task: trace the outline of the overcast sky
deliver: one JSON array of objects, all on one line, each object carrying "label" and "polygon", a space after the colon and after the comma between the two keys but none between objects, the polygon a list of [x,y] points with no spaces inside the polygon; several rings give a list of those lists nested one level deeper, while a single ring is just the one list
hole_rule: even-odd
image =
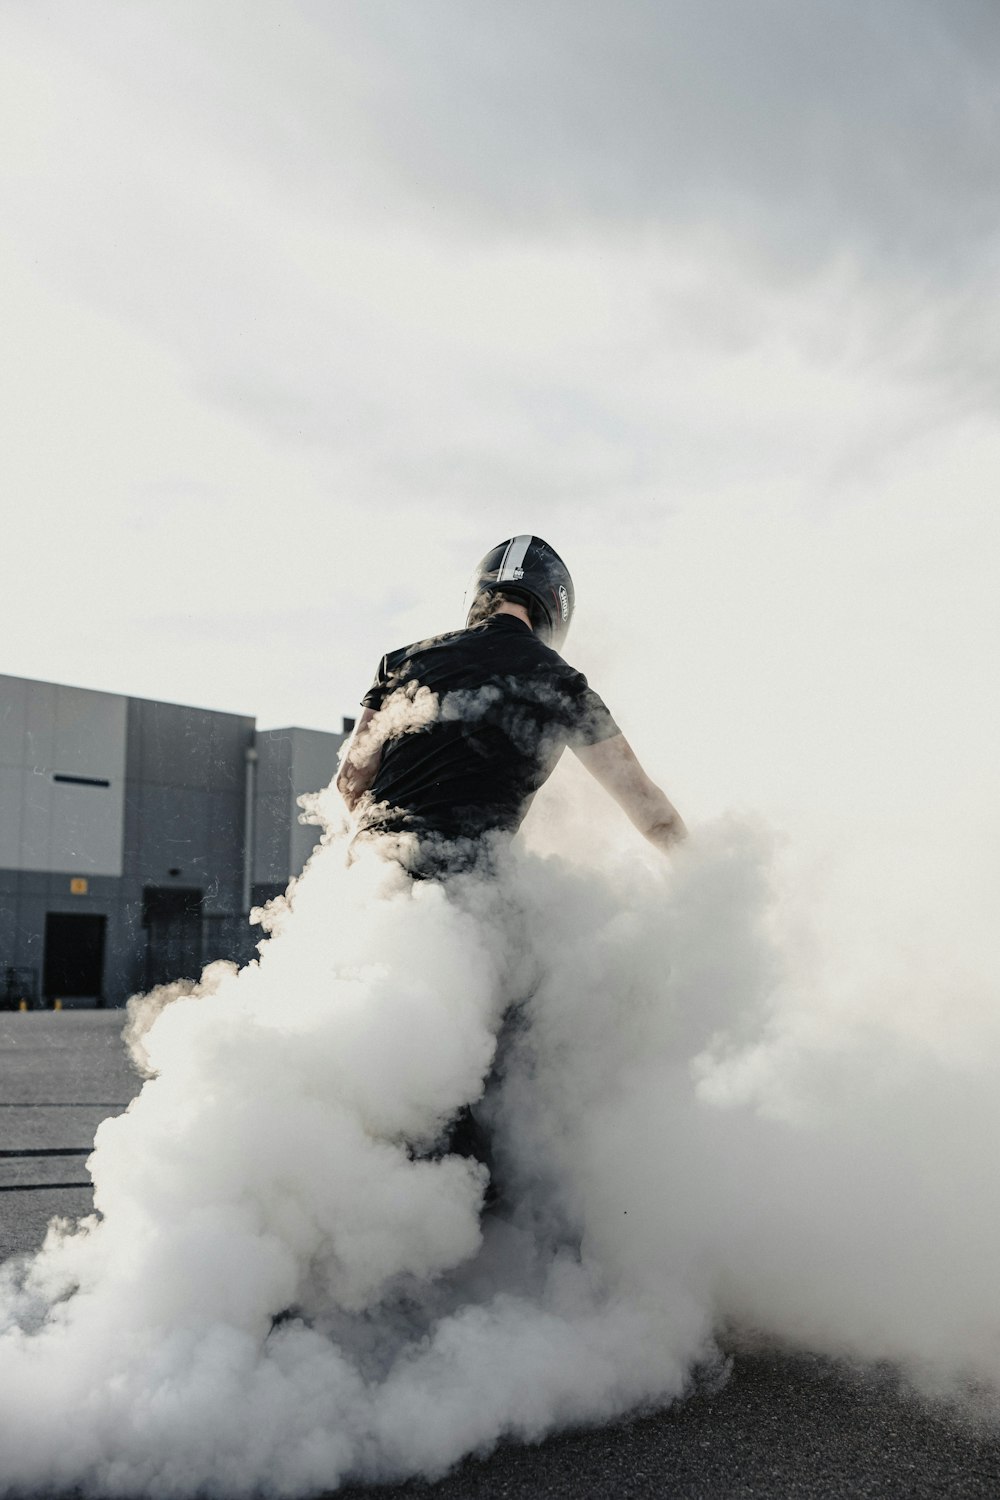
[{"label": "overcast sky", "polygon": [[0,478],[4,533],[2,672],[255,714],[260,723],[339,728],[386,649],[459,623],[466,578],[479,555],[516,530],[541,533],[564,555],[577,581],[579,613],[567,646],[686,813],[821,804],[833,819],[861,800],[873,815],[895,802],[1000,822],[996,811],[1000,306],[1000,11],[993,0],[496,0],[226,0],[120,4],[2,0],[0,7]]}]

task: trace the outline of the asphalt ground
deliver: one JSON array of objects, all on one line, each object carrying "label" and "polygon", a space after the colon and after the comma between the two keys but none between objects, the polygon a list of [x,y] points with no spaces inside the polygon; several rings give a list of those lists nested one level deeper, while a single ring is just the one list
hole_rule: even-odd
[{"label": "asphalt ground", "polygon": [[[947,1497],[996,1500],[1000,1497],[1000,1434],[953,1410],[928,1404],[907,1392],[890,1369],[853,1369],[817,1357],[757,1349],[734,1354],[727,1380],[696,1390],[681,1404],[597,1429],[560,1433],[535,1446],[506,1444],[484,1459],[470,1459],[439,1483],[340,1489],[337,1500],[383,1500],[404,1496],[435,1500],[589,1500],[593,1497],[669,1497],[673,1500],[726,1500],[747,1497]],[[0,1014],[0,1221],[0,1259],[37,1248],[53,1215],[82,1216],[92,1208],[84,1158],[99,1120],[124,1108],[139,1086],[119,1040],[123,1013],[68,1011],[57,1013]]]}]

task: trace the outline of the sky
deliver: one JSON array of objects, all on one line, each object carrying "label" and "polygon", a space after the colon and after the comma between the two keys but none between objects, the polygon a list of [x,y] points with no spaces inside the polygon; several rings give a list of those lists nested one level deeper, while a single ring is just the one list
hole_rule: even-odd
[{"label": "sky", "polygon": [[0,8],[0,495],[5,535],[2,671],[255,715],[260,724],[340,729],[388,648],[460,624],[463,591],[476,560],[504,536],[532,530],[556,546],[576,578],[578,611],[565,653],[603,695],[645,762],[690,818],[735,806],[775,818],[905,824],[911,844],[943,824],[996,832],[998,430],[1000,19],[991,0],[790,0],[457,4],[457,0],[112,4],[6,0]]}]

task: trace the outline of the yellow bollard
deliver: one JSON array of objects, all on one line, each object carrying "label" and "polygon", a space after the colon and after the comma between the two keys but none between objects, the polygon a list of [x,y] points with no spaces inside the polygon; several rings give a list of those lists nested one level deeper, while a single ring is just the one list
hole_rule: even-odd
[{"label": "yellow bollard", "polygon": [[56,998],[54,1001],[53,1007],[54,1011],[62,1011],[63,1007],[61,999]]},{"label": "yellow bollard", "polygon": [[19,1012],[26,1012],[28,1009],[28,1005],[26,1000],[22,998],[19,1003]]}]

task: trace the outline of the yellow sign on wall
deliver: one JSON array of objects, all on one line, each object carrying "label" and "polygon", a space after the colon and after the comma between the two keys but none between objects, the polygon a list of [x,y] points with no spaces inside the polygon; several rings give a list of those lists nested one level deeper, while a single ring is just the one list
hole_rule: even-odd
[{"label": "yellow sign on wall", "polygon": [[74,895],[86,895],[88,892],[88,879],[81,877],[72,877],[70,881],[70,893]]}]

